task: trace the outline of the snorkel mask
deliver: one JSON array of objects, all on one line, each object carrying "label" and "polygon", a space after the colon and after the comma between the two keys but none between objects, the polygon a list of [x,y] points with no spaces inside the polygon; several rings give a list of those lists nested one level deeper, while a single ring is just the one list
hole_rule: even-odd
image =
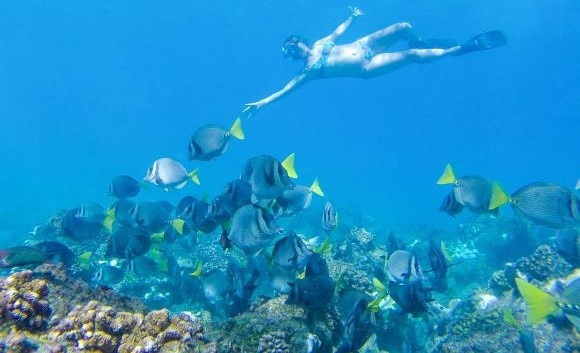
[{"label": "snorkel mask", "polygon": [[297,35],[293,35],[286,39],[282,47],[282,52],[284,57],[289,59],[296,60],[302,59],[302,52],[299,46],[299,43],[303,43],[307,45],[305,39]]}]

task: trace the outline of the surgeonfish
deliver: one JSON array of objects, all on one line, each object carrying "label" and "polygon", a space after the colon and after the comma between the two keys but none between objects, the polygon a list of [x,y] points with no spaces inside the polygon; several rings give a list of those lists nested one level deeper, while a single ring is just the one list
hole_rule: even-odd
[{"label": "surgeonfish", "polygon": [[75,217],[81,219],[85,222],[90,223],[94,223],[98,224],[102,223],[105,218],[105,208],[97,203],[85,203],[79,208]]},{"label": "surgeonfish", "polygon": [[313,253],[309,258],[306,267],[304,278],[298,278],[292,283],[289,282],[290,290],[286,304],[295,304],[300,305],[309,310],[318,310],[324,308],[331,300],[333,296],[335,287],[335,283],[329,275],[328,266],[325,259],[317,253]]},{"label": "surgeonfish", "polygon": [[131,219],[134,225],[142,229],[149,234],[158,233],[164,230],[168,225],[170,221],[170,216],[166,209],[159,204],[154,202],[141,202],[136,204],[130,212]]},{"label": "surgeonfish", "polygon": [[161,158],[154,161],[152,166],[148,168],[147,173],[143,180],[149,182],[166,190],[170,188],[180,189],[184,187],[187,183],[190,180],[199,185],[200,184],[198,176],[198,169],[188,172],[182,164],[170,158]]},{"label": "surgeonfish", "polygon": [[577,278],[568,284],[562,293],[560,299],[519,278],[515,278],[516,284],[519,291],[526,303],[526,318],[528,324],[533,325],[541,322],[549,316],[555,314],[560,310],[564,313],[573,324],[577,325],[580,312],[580,278]]},{"label": "surgeonfish", "polygon": [[459,202],[457,200],[455,194],[455,190],[451,190],[449,194],[444,198],[440,207],[439,210],[440,211],[444,212],[453,217],[462,212],[465,206]]},{"label": "surgeonfish", "polygon": [[343,322],[343,333],[338,347],[334,353],[345,353],[354,352],[361,348],[371,335],[372,323],[370,313],[367,309],[370,300],[370,296],[356,290],[347,290],[340,293],[338,300],[339,311]]},{"label": "surgeonfish", "polygon": [[291,233],[280,239],[276,242],[272,251],[272,264],[275,265],[282,270],[286,272],[301,270],[303,269],[312,253],[306,246],[300,237],[294,232]]},{"label": "surgeonfish", "polygon": [[195,131],[191,139],[188,147],[190,160],[196,160],[207,161],[212,160],[225,153],[228,147],[230,139],[232,136],[240,140],[244,140],[244,135],[241,124],[241,119],[237,118],[230,129],[228,130],[218,125],[206,125],[199,128]]},{"label": "surgeonfish", "polygon": [[124,278],[124,272],[120,269],[114,266],[104,263],[98,266],[91,280],[93,283],[103,285],[109,286],[117,284],[121,282]]},{"label": "surgeonfish", "polygon": [[140,184],[137,180],[130,176],[124,175],[120,175],[115,177],[110,181],[108,191],[108,195],[115,197],[119,199],[124,199],[133,197],[137,195],[140,191]]},{"label": "surgeonfish", "polygon": [[281,163],[273,157],[265,155],[251,158],[247,161],[241,174],[241,179],[249,183],[252,189],[252,202],[256,203],[261,200],[268,199],[273,199],[281,195],[285,191],[294,188],[294,183],[290,180],[290,176],[295,176],[296,174],[294,167],[294,154],[291,154]]},{"label": "surgeonfish", "polygon": [[428,310],[427,304],[433,301],[429,290],[424,285],[422,281],[418,281],[408,284],[402,284],[390,281],[389,280],[388,290],[391,297],[401,308],[403,313],[417,314],[427,312]]},{"label": "surgeonfish", "polygon": [[310,310],[320,310],[330,303],[334,293],[334,283],[328,275],[319,275],[315,276],[307,276],[303,279],[298,279],[292,283],[288,283],[291,288],[287,299],[286,304],[296,304]]},{"label": "surgeonfish", "polygon": [[294,186],[292,189],[283,191],[281,195],[276,198],[274,203],[273,210],[274,215],[279,216],[293,216],[310,207],[313,194],[316,194],[320,196],[325,196],[320,186],[317,177],[310,187],[299,185]]},{"label": "surgeonfish", "polygon": [[447,164],[444,171],[436,183],[439,185],[452,184],[454,187],[453,191],[456,201],[466,207],[474,213],[489,213],[496,214],[498,210],[490,207],[490,202],[492,195],[492,183],[480,176],[472,176],[456,177],[454,172],[449,163]]},{"label": "surgeonfish", "polygon": [[254,255],[267,247],[274,238],[282,233],[282,229],[277,225],[273,216],[266,209],[253,205],[246,205],[238,209],[232,218],[228,237],[232,244],[239,248],[248,256]]},{"label": "surgeonfish", "polygon": [[493,196],[489,208],[497,208],[505,203],[509,203],[519,217],[531,223],[557,229],[572,226],[577,226],[580,222],[580,200],[571,190],[563,186],[554,183],[536,182],[527,185],[519,189],[510,196],[503,190],[499,184],[495,183],[493,187]]}]

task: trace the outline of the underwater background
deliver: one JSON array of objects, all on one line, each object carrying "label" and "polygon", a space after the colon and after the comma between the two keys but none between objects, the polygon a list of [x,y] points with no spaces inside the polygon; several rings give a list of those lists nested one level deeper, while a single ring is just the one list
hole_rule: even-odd
[{"label": "underwater background", "polygon": [[[0,218],[0,352],[186,352],[331,353],[577,352],[580,348],[580,274],[579,181],[580,173],[580,1],[573,1],[328,1],[111,1],[0,1],[0,154],[2,158]],[[246,106],[282,88],[301,68],[301,64],[284,58],[280,49],[285,38],[296,33],[312,42],[330,33],[352,13],[348,6],[357,6],[364,12],[336,43],[347,43],[397,22],[410,22],[420,39],[454,39],[460,44],[480,33],[500,29],[507,37],[508,45],[425,64],[411,65],[374,79],[345,78],[314,81],[241,121],[246,139],[231,138],[227,152],[210,162],[187,160],[191,136],[209,123],[228,129]],[[201,184],[163,190],[156,179],[129,184],[137,194],[107,193],[119,175],[141,180],[162,157],[172,157],[191,171],[197,168]],[[254,156],[269,155],[280,161],[295,152],[296,185],[278,185],[276,200],[270,200],[266,170],[279,161]],[[511,197],[497,215],[493,209],[500,190],[488,181],[497,181]],[[325,196],[319,197],[311,184],[317,177]],[[174,164],[163,169],[187,179]],[[275,172],[288,182],[287,165]],[[399,43],[391,50],[406,49],[408,43]]]},{"label": "underwater background", "polygon": [[[293,151],[297,156],[296,167],[305,185],[318,176],[327,196],[360,217],[378,219],[385,227],[433,224],[451,227],[456,221],[437,210],[445,191],[434,184],[445,164],[450,162],[460,175],[478,174],[499,182],[510,192],[531,181],[553,181],[573,188],[579,175],[580,49],[579,1],[412,1],[359,1],[364,14],[344,35],[344,43],[396,22],[409,21],[422,38],[448,38],[463,41],[484,30],[503,29],[510,44],[499,49],[422,65],[413,65],[375,79],[337,79],[312,82],[243,122],[247,140],[233,142],[227,154],[212,163],[185,163],[187,169],[200,168],[201,187],[166,193],[152,188],[139,197],[177,199],[187,193],[216,195],[227,181],[237,176],[246,158],[260,154],[270,154],[281,159]],[[121,173],[141,178],[152,161],[165,155],[186,162],[189,135],[199,126],[210,122],[229,126],[242,110],[244,103],[255,101],[282,87],[300,68],[298,63],[285,60],[280,53],[281,42],[290,34],[300,34],[312,40],[328,34],[348,16],[351,2],[341,1],[148,1],[64,1],[0,1],[0,154],[3,166],[0,181],[4,201],[0,205],[0,237],[7,243],[16,243],[34,226],[56,211],[91,201],[107,204],[113,199],[104,195],[110,178]]]}]

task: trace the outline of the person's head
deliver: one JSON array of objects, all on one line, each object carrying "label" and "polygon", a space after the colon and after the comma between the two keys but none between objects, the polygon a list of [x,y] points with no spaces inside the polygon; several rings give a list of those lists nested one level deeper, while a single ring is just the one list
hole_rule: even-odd
[{"label": "person's head", "polygon": [[305,39],[297,35],[292,35],[285,40],[282,47],[282,52],[285,57],[294,60],[304,60],[307,54],[305,48],[308,48],[308,43]]}]

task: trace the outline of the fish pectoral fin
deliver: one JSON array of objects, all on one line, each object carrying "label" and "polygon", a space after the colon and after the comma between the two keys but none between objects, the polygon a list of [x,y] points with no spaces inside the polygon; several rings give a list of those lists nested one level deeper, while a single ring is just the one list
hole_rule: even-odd
[{"label": "fish pectoral fin", "polygon": [[[187,183],[187,180],[175,186],[175,189],[180,189],[184,188]],[[165,190],[168,191],[167,187]]]}]

